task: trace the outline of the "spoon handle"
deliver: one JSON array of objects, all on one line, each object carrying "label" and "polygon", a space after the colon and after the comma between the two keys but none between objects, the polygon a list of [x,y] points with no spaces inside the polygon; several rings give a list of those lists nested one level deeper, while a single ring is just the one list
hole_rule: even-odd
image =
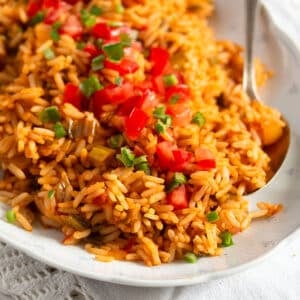
[{"label": "spoon handle", "polygon": [[254,51],[253,47],[255,34],[255,26],[257,13],[260,2],[259,0],[245,0],[245,55],[244,59],[243,80],[243,89],[248,95],[251,99],[257,99],[258,95],[256,89],[255,69],[254,62]]}]

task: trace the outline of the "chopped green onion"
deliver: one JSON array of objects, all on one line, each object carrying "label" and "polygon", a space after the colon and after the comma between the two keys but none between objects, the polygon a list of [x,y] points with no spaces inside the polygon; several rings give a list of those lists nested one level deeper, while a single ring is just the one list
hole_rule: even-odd
[{"label": "chopped green onion", "polygon": [[155,129],[158,134],[165,133],[166,129],[166,125],[160,120],[159,119],[155,125]]},{"label": "chopped green onion", "polygon": [[67,133],[66,132],[65,128],[63,126],[60,122],[57,122],[54,126],[53,131],[54,129],[55,134],[55,137],[59,139],[65,137]]},{"label": "chopped green onion", "polygon": [[115,84],[118,86],[120,86],[122,84],[123,80],[123,78],[121,77],[117,77],[115,80]]},{"label": "chopped green onion", "polygon": [[102,49],[103,44],[103,40],[100,38],[96,40],[95,43],[98,49]]},{"label": "chopped green onion", "polygon": [[80,12],[80,16],[81,20],[85,27],[89,28],[93,27],[96,23],[96,16],[94,14],[90,14],[87,10],[81,10]]},{"label": "chopped green onion", "polygon": [[105,56],[102,54],[94,58],[93,59],[91,63],[91,67],[93,71],[97,71],[103,69],[104,67],[104,62]]},{"label": "chopped green onion", "polygon": [[121,44],[122,42],[123,46],[128,47],[130,46],[132,42],[131,37],[127,34],[125,33],[121,33],[120,36]]},{"label": "chopped green onion", "polygon": [[14,211],[12,210],[8,210],[6,213],[6,218],[9,223],[14,223],[16,220],[16,215]]},{"label": "chopped green onion", "polygon": [[115,61],[120,61],[124,56],[124,51],[122,42],[118,42],[120,43],[109,44],[102,46],[103,50],[110,60]]},{"label": "chopped green onion", "polygon": [[124,8],[122,4],[123,3],[118,3],[116,6],[116,12],[120,14],[124,13]]},{"label": "chopped green onion", "polygon": [[134,154],[130,149],[126,147],[122,147],[121,149],[121,153],[116,156],[116,158],[122,162],[125,167],[132,167],[134,164],[135,155]]},{"label": "chopped green onion", "polygon": [[150,174],[150,169],[148,163],[143,163],[138,165],[134,167],[137,169],[135,170],[140,170],[145,172],[146,174]]},{"label": "chopped green onion", "polygon": [[143,163],[147,163],[148,162],[147,159],[146,155],[141,155],[143,156],[140,156],[134,159],[134,165],[138,165]]},{"label": "chopped green onion", "polygon": [[165,116],[165,107],[163,106],[159,106],[161,107],[157,107],[153,112],[153,117],[157,119],[160,119]]},{"label": "chopped green onion", "polygon": [[134,165],[136,170],[141,170],[145,172],[146,174],[150,174],[150,170],[147,159],[146,155],[141,155],[143,156],[140,156],[134,159]]},{"label": "chopped green onion", "polygon": [[234,244],[232,238],[232,234],[230,232],[226,231],[220,234],[220,237],[222,241],[222,246],[224,247],[228,247],[233,245]]},{"label": "chopped green onion", "polygon": [[49,190],[48,193],[48,199],[52,199],[50,198],[54,197],[55,193],[55,191],[53,190]]},{"label": "chopped green onion", "polygon": [[211,211],[213,212],[208,213],[206,216],[208,222],[214,222],[219,220],[219,216],[217,212],[215,211]]},{"label": "chopped green onion", "polygon": [[121,147],[122,146],[124,142],[124,138],[122,134],[116,134],[118,135],[111,136],[108,140],[108,145],[112,148],[116,149]]},{"label": "chopped green onion", "polygon": [[98,90],[102,89],[103,87],[99,81],[98,77],[97,77],[94,75],[93,75],[88,78],[84,80],[83,81],[80,85],[80,88],[83,94],[88,98],[89,98]]},{"label": "chopped green onion", "polygon": [[187,180],[185,175],[184,174],[179,172],[175,172],[172,180],[170,184],[168,185],[167,190],[169,192],[183,184],[185,184]]},{"label": "chopped green onion", "polygon": [[99,7],[95,5],[93,5],[90,10],[90,13],[96,16],[100,16],[103,12],[102,8]]},{"label": "chopped green onion", "polygon": [[45,16],[45,13],[41,11],[39,12],[37,12],[35,16],[34,15],[32,19],[31,19],[29,24],[32,26],[33,26],[43,21]]},{"label": "chopped green onion", "polygon": [[172,74],[168,74],[170,75],[165,75],[163,78],[164,83],[166,87],[174,86],[174,85],[178,84],[178,77],[177,79],[176,75]]},{"label": "chopped green onion", "polygon": [[82,50],[84,49],[85,45],[86,44],[82,41],[78,42],[76,45],[77,49]]},{"label": "chopped green onion", "polygon": [[51,28],[50,35],[53,41],[58,41],[60,38],[59,30],[62,24],[60,23],[62,22],[55,22],[52,26]]},{"label": "chopped green onion", "polygon": [[157,121],[158,130],[162,129],[161,123],[167,126],[171,126],[172,120],[171,116],[165,114],[165,107],[163,106],[159,106],[161,107],[156,108],[153,113],[154,118],[155,118],[161,121],[162,122],[160,123],[158,122]]},{"label": "chopped green onion", "polygon": [[179,101],[180,97],[180,95],[176,94],[175,94],[171,96],[170,100],[170,104],[175,104]]},{"label": "chopped green onion", "polygon": [[200,126],[200,127],[204,125],[206,122],[206,120],[204,116],[201,112],[197,112],[197,114],[196,112],[192,119],[192,123],[194,123]]},{"label": "chopped green onion", "polygon": [[51,60],[51,59],[55,58],[55,54],[53,50],[50,48],[48,48],[43,51],[44,56],[47,60]]},{"label": "chopped green onion", "polygon": [[48,107],[42,111],[39,115],[40,120],[44,123],[51,122],[56,122],[60,121],[60,114],[57,107],[55,106],[50,106],[52,107]]},{"label": "chopped green onion", "polygon": [[198,258],[197,257],[194,253],[189,252],[184,255],[184,260],[189,263],[196,263]]}]

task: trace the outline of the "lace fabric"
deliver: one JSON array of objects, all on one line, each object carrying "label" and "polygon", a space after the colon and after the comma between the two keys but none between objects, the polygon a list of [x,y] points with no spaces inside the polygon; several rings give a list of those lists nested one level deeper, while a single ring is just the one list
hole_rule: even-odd
[{"label": "lace fabric", "polygon": [[94,295],[89,295],[87,286],[81,278],[66,272],[55,269],[30,258],[27,256],[1,242],[0,243],[0,255],[1,259],[0,270],[0,291],[3,295],[0,299],[22,299],[26,300],[39,299],[43,300],[62,299],[74,299],[78,300],[85,299],[94,299]]}]

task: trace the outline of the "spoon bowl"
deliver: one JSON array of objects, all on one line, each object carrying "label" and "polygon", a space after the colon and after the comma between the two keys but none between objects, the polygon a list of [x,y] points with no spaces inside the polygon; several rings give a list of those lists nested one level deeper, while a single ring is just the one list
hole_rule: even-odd
[{"label": "spoon bowl", "polygon": [[[245,0],[245,54],[243,74],[243,88],[251,100],[256,100],[261,101],[257,91],[256,82],[254,60],[254,45],[255,27],[257,16],[258,10],[261,6],[260,0]],[[289,148],[290,142],[290,128],[288,123],[282,115],[282,119],[285,124],[283,131],[279,139],[274,143],[270,145],[264,147],[264,151],[268,154],[271,160],[270,163],[270,170],[267,175],[267,182],[269,182],[274,175],[279,171],[280,167],[285,159]],[[273,130],[270,127],[269,130]]]}]

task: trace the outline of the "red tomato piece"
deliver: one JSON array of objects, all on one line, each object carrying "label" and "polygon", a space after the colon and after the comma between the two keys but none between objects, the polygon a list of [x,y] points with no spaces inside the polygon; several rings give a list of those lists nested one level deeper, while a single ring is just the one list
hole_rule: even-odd
[{"label": "red tomato piece", "polygon": [[49,8],[44,20],[44,24],[45,23],[50,25],[59,20],[60,16],[64,14],[69,10],[71,9],[71,6],[67,3],[63,1],[60,1],[59,3],[59,7],[57,8]]},{"label": "red tomato piece", "polygon": [[77,16],[73,15],[70,15],[60,29],[60,32],[68,35],[74,38],[77,38],[81,36],[83,32],[83,27],[80,21]]},{"label": "red tomato piece", "polygon": [[159,102],[159,101],[154,92],[148,89],[146,90],[145,90],[139,98],[136,105],[144,111],[150,114],[151,114],[153,109],[158,106]]},{"label": "red tomato piece", "polygon": [[157,76],[152,78],[152,82],[153,90],[157,93],[161,95],[164,95],[165,93],[165,85],[163,80],[163,76]]},{"label": "red tomato piece", "polygon": [[35,16],[42,8],[42,1],[40,0],[30,0],[27,6],[27,14],[30,18]]},{"label": "red tomato piece", "polygon": [[184,84],[180,84],[171,87],[166,90],[166,96],[165,98],[168,103],[170,101],[172,97],[177,95],[179,98],[177,102],[182,102],[188,98],[190,97],[190,91],[188,86]]},{"label": "red tomato piece", "polygon": [[189,106],[183,103],[178,103],[176,104],[167,106],[166,113],[172,116],[172,125],[176,126],[180,126],[182,127],[190,123],[192,119],[192,114],[191,110]]},{"label": "red tomato piece", "polygon": [[109,103],[118,104],[123,103],[130,99],[130,98],[134,96],[134,88],[132,84],[133,83],[125,82],[123,84],[119,86],[111,84],[112,85],[107,86],[103,89],[96,92],[96,98],[100,98],[102,103]]},{"label": "red tomato piece", "polygon": [[196,165],[198,169],[203,170],[210,170],[216,168],[216,162],[215,158],[213,154],[209,149],[203,148],[199,148],[195,150],[195,155]]},{"label": "red tomato piece", "polygon": [[80,110],[82,110],[82,106],[83,96],[78,86],[75,85],[71,83],[67,83],[65,87],[65,89],[63,99],[64,103],[69,103],[71,104]]},{"label": "red tomato piece", "polygon": [[99,53],[99,51],[96,46],[90,43],[87,43],[83,49],[83,51],[84,51],[90,54],[91,57],[94,57],[98,55]]},{"label": "red tomato piece", "polygon": [[171,169],[174,163],[174,159],[173,150],[177,150],[177,146],[168,141],[164,141],[157,144],[156,152],[158,157],[159,167],[163,169]]},{"label": "red tomato piece", "polygon": [[180,186],[169,193],[167,197],[167,200],[169,204],[173,205],[174,209],[174,210],[178,210],[183,209],[188,207],[188,199],[185,185],[182,185]]},{"label": "red tomato piece", "polygon": [[109,60],[105,60],[104,63],[105,68],[112,69],[119,72],[120,75],[125,75],[127,74],[136,72],[139,68],[139,65],[135,62],[129,59],[125,58],[118,63],[112,62]]},{"label": "red tomato piece", "polygon": [[124,247],[123,249],[124,251],[129,252],[131,251],[136,241],[136,238],[133,237],[131,238],[127,241],[127,243]]},{"label": "red tomato piece", "polygon": [[147,123],[149,118],[147,114],[145,112],[138,108],[133,108],[133,109],[129,116],[126,118],[125,123],[125,133],[127,137],[133,140],[137,139],[139,136],[141,132],[145,127]]},{"label": "red tomato piece", "polygon": [[103,23],[98,23],[93,27],[91,32],[94,37],[108,40],[112,38],[111,29],[108,25],[108,24],[101,22]]},{"label": "red tomato piece", "polygon": [[70,4],[75,4],[80,1],[78,0],[66,0],[64,1]]},{"label": "red tomato piece", "polygon": [[159,48],[153,47],[155,48],[151,48],[150,52],[149,59],[152,64],[152,68],[151,71],[152,75],[156,76],[162,74],[165,68],[169,62],[169,54],[167,50],[163,48]]},{"label": "red tomato piece", "polygon": [[178,149],[172,151],[174,158],[174,162],[173,169],[171,170],[178,172],[184,171],[187,165],[191,160],[193,156],[192,153],[182,149]]},{"label": "red tomato piece", "polygon": [[57,9],[60,5],[60,0],[44,0],[43,3],[43,7],[46,8],[53,8]]}]

